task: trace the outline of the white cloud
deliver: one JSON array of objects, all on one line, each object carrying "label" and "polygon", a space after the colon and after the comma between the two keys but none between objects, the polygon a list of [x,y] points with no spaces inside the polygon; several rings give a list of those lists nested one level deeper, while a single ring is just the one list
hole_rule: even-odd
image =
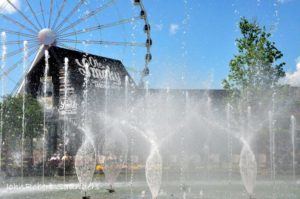
[{"label": "white cloud", "polygon": [[[15,8],[8,3],[7,0],[0,0],[0,13],[10,14],[14,14],[12,13],[16,12]],[[10,0],[12,4],[16,6],[18,8],[20,8],[20,1],[18,0]]]},{"label": "white cloud", "polygon": [[169,33],[173,35],[174,35],[178,32],[179,28],[179,25],[177,24],[171,24],[169,29]]},{"label": "white cloud", "polygon": [[286,76],[286,80],[287,84],[292,85],[290,86],[295,86],[299,87],[300,85],[300,57],[298,57],[296,61],[297,63],[296,67],[296,71],[292,73],[287,73]]},{"label": "white cloud", "polygon": [[164,24],[155,24],[155,29],[158,31],[162,31],[164,26],[162,25]]}]

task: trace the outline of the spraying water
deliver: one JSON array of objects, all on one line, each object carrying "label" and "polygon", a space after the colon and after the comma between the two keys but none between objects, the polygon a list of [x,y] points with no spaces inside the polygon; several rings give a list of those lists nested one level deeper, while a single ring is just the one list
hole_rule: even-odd
[{"label": "spraying water", "polygon": [[[271,111],[269,111],[269,134],[270,156],[270,176],[272,183],[272,187],[274,191],[275,189],[275,178],[276,174],[275,165],[275,140],[274,125],[273,112]],[[274,199],[276,197],[274,193],[273,196]]]},{"label": "spraying water", "polygon": [[118,128],[117,125],[112,125],[108,127],[106,127],[106,131],[108,136],[105,137],[105,141],[102,154],[105,158],[104,167],[104,172],[106,181],[108,182],[110,187],[109,190],[111,191],[115,190],[113,188],[114,184],[122,169],[124,164],[125,164],[127,157],[128,147],[127,138],[123,132],[123,131]]},{"label": "spraying water", "polygon": [[162,181],[162,159],[158,148],[154,142],[152,142],[152,147],[151,152],[147,159],[145,168],[146,176],[147,183],[151,192],[152,195],[152,199],[156,199],[158,196]]},{"label": "spraying water", "polygon": [[[125,91],[124,95],[125,93],[124,104],[125,108],[125,112],[128,113],[128,85],[129,81],[128,83],[129,80],[127,75],[125,78],[125,90],[123,91]],[[126,159],[125,177],[126,183],[128,182],[128,159]],[[132,151],[131,146],[132,148],[131,143],[129,148],[131,149],[129,151],[131,152]],[[131,134],[130,137],[132,136]]]},{"label": "spraying water", "polygon": [[47,80],[49,69],[49,62],[50,56],[48,50],[45,50],[45,61],[44,78],[43,96],[44,98],[44,107],[43,124],[43,149],[42,166],[43,164],[42,173],[42,181],[44,185],[45,183],[45,169],[46,151],[46,135],[47,131],[46,122],[46,113],[47,103],[46,99],[47,95]]},{"label": "spraying water", "polygon": [[96,162],[95,155],[95,151],[93,145],[89,139],[87,135],[86,135],[83,143],[76,155],[75,162],[75,166],[77,177],[79,181],[81,189],[81,191],[85,193],[85,197],[89,186],[92,181],[93,175],[95,170]]},{"label": "spraying water", "polygon": [[[211,132],[209,131],[207,136],[207,140],[205,145],[204,147],[206,158],[206,177],[208,181],[210,177],[210,144],[211,136]],[[210,118],[212,117],[212,104],[211,99],[208,95],[207,98],[206,102],[207,108],[207,117]]]},{"label": "spraying water", "polygon": [[89,128],[88,117],[89,111],[88,113],[89,93],[89,84],[91,73],[90,75],[89,65],[87,62],[84,67],[85,67],[85,72],[83,89],[83,121],[82,121],[84,129],[83,131],[84,133],[84,137],[82,146],[81,146],[76,155],[75,163],[76,173],[81,186],[81,190],[86,194],[88,187],[92,180],[95,168],[96,162],[96,154],[92,139],[91,138],[91,133]]},{"label": "spraying water", "polygon": [[130,160],[130,189],[131,199],[133,195],[133,190],[134,174],[133,166],[134,162],[133,151],[133,147],[135,143],[134,141],[134,137],[135,136],[131,135],[130,146],[131,147],[130,154],[131,155]]},{"label": "spraying water", "polygon": [[[88,119],[87,121],[88,115],[88,93],[90,76],[89,65],[87,62],[85,65],[85,72],[84,83],[83,88],[84,86],[83,96],[84,100],[83,101],[83,116],[84,138],[83,143],[78,151],[76,155],[75,162],[75,167],[77,176],[81,187],[81,191],[85,193],[85,197],[89,186],[92,181],[93,175],[95,170],[96,162],[96,157],[95,148],[92,141],[90,135],[91,131],[90,133],[88,126]],[[68,60],[65,60],[65,70],[67,70],[68,66]],[[66,82],[68,81],[66,78]]]},{"label": "spraying water", "polygon": [[[180,187],[183,193],[183,198],[186,194],[185,175],[185,168],[186,164],[185,159],[186,154],[185,151],[185,137],[184,133],[181,134],[180,145],[181,150],[180,157],[181,161],[180,170]],[[185,102],[184,117],[186,119],[188,112],[190,99],[189,94],[188,92],[185,92]]]},{"label": "spraying water", "polygon": [[24,84],[22,96],[22,129],[21,146],[21,179],[23,185],[24,171],[24,164],[23,166],[24,158],[24,148],[25,130],[25,103],[26,85],[26,70],[28,59],[28,42],[26,41],[24,41],[23,48],[24,53],[23,56],[23,66]]},{"label": "spraying water", "polygon": [[291,130],[292,146],[292,161],[293,177],[293,181],[297,180],[296,179],[296,168],[295,153],[295,134],[296,120],[294,116],[292,114],[291,119]]},{"label": "spraying water", "polygon": [[[7,52],[6,47],[6,33],[4,32],[1,33],[2,50],[2,54],[1,58],[2,58],[1,70],[3,71],[6,65],[6,56]],[[0,119],[0,173],[1,175],[2,167],[2,144],[3,127],[3,106],[1,106]],[[1,76],[1,92],[2,102],[4,102],[4,76]]]},{"label": "spraying water", "polygon": [[128,109],[128,104],[129,100],[128,102],[129,98],[129,79],[127,75],[125,78],[125,110],[127,113]]},{"label": "spraying water", "polygon": [[[67,122],[66,122],[68,118],[67,117],[66,108],[68,100],[68,80],[69,76],[68,74],[69,62],[68,58],[65,58],[64,61],[64,106],[65,110],[64,119],[64,133],[63,137],[64,143],[63,150],[63,154],[66,155],[66,145],[67,127]],[[64,183],[65,185],[66,177],[66,158],[63,159],[64,179]]]},{"label": "spraying water", "polygon": [[[231,110],[232,108],[230,104],[228,102],[226,109],[226,119],[228,131],[227,134],[227,141],[228,147],[227,145],[228,155],[228,184],[230,188],[231,186],[232,182],[232,158],[233,154],[232,145],[232,135],[230,133],[231,123],[231,119],[232,115],[231,114]],[[229,192],[229,198],[231,198],[231,192]]]},{"label": "spraying water", "polygon": [[256,183],[257,171],[257,164],[254,153],[253,152],[249,145],[246,141],[243,141],[244,145],[240,155],[240,161],[239,163],[240,171],[243,183],[248,194],[250,194],[249,195],[251,199],[254,193],[254,188]]},{"label": "spraying water", "polygon": [[252,110],[251,106],[248,106],[247,109],[247,131],[246,129],[247,133],[246,138],[250,138],[251,137],[250,132],[251,134],[250,130],[252,125],[251,121],[252,119]]},{"label": "spraying water", "polygon": [[91,73],[90,75],[89,65],[87,62],[85,65],[85,74],[84,81],[83,100],[84,98],[83,103],[84,103],[83,105],[84,109],[83,114],[84,114],[83,118],[83,122],[84,126],[87,126],[88,109],[88,94],[89,80]]}]

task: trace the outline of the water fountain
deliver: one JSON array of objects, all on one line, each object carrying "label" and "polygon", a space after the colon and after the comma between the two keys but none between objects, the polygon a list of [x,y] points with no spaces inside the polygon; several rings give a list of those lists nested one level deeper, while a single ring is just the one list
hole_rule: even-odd
[{"label": "water fountain", "polygon": [[[182,192],[183,196],[184,199],[186,198],[187,186],[185,180],[186,182],[185,176],[186,168],[186,161],[185,142],[185,137],[186,135],[182,133],[180,136],[180,188]],[[188,114],[188,112],[190,104],[190,97],[188,92],[185,92],[185,107],[183,111],[183,119],[185,120]],[[184,128],[183,126],[182,128]]]},{"label": "water fountain", "polygon": [[126,162],[127,158],[128,147],[127,138],[122,131],[114,126],[107,126],[108,129],[106,129],[105,140],[102,154],[101,154],[104,158],[104,170],[105,178],[109,185],[108,191],[110,192],[114,192],[114,184],[116,181],[123,167]]},{"label": "water fountain", "polygon": [[[21,144],[21,179],[23,185],[24,171],[24,150],[25,132],[25,112],[26,89],[24,87],[22,94],[22,127]],[[26,74],[26,70],[28,63],[28,42],[26,41],[24,41],[23,46],[24,50],[23,61],[23,74]],[[26,85],[26,76],[24,79],[24,85]]]},{"label": "water fountain", "polygon": [[[129,90],[129,80],[128,76],[125,77],[125,81],[124,96],[125,96],[124,99],[124,107],[126,114],[128,110],[128,99],[129,95],[128,97],[129,92],[128,94]],[[128,183],[128,167],[129,161],[128,163],[128,159],[127,157],[126,162],[125,167],[126,165],[125,171],[125,175],[126,183]],[[130,153],[132,151],[131,147],[132,147],[130,143],[129,142],[129,147],[127,148],[129,148],[128,152]]]},{"label": "water fountain", "polygon": [[[69,67],[69,59],[67,58],[65,58],[64,63],[64,108],[65,110],[63,118],[64,123],[63,126],[63,155],[66,155],[66,151],[67,137],[67,124],[68,118],[67,113],[68,95],[68,91],[69,75],[69,71],[68,73]],[[64,184],[66,180],[66,158],[64,158],[63,161],[63,166]]]},{"label": "water fountain", "polygon": [[43,142],[42,163],[42,181],[44,185],[45,183],[45,164],[47,153],[46,143],[47,129],[47,124],[46,126],[47,118],[47,97],[47,91],[48,81],[47,81],[49,69],[49,60],[50,58],[48,50],[45,50],[45,63],[43,85],[43,103],[44,111],[43,120],[43,136],[42,140]]},{"label": "water fountain", "polygon": [[[75,167],[78,180],[80,184],[80,189],[84,194],[83,199],[88,199],[91,197],[86,195],[90,184],[92,181],[95,169],[96,163],[96,156],[94,144],[92,140],[88,119],[88,108],[89,86],[90,76],[89,65],[85,63],[85,72],[83,88],[83,97],[82,108],[83,106],[82,119],[81,132],[84,134],[82,144],[76,154],[75,161]],[[67,73],[68,75],[68,59],[65,59],[65,86],[66,86],[68,78]],[[67,92],[65,87],[65,100],[67,100]]]},{"label": "water fountain", "polygon": [[297,180],[296,179],[296,161],[295,159],[296,155],[295,150],[296,152],[295,138],[296,140],[296,130],[295,132],[296,125],[296,121],[295,116],[292,115],[290,121],[291,119],[291,125],[290,123],[291,127],[290,126],[291,130],[291,134],[292,148],[292,165],[293,181]]},{"label": "water fountain", "polygon": [[254,197],[253,195],[254,193],[254,188],[256,183],[257,171],[257,164],[255,156],[248,143],[244,140],[242,140],[244,145],[241,152],[240,156],[240,160],[239,164],[240,170],[241,175],[244,186],[250,198],[250,199]]},{"label": "water fountain", "polygon": [[[253,137],[258,135],[253,131],[256,127],[253,121],[253,111],[250,115],[249,107],[245,113],[244,129],[236,119],[240,115],[235,115],[232,105],[226,104],[220,108],[222,115],[216,111],[212,99],[207,101],[207,96],[194,98],[194,93],[175,94],[169,91],[166,98],[166,91],[155,93],[150,89],[145,90],[146,94],[142,93],[142,97],[137,97],[132,105],[131,93],[127,87],[120,93],[125,97],[120,105],[114,104],[113,110],[118,114],[111,114],[111,107],[109,103],[105,109],[98,111],[99,115],[94,118],[101,123],[105,123],[105,127],[95,132],[92,127],[90,116],[90,105],[87,101],[93,92],[88,89],[89,80],[89,72],[86,73],[83,96],[83,110],[82,119],[78,124],[82,137],[81,145],[76,153],[75,162],[75,167],[81,191],[85,198],[96,193],[99,189],[88,189],[92,187],[102,189],[108,188],[106,183],[97,182],[92,182],[95,170],[96,158],[102,157],[105,161],[103,170],[110,193],[119,190],[111,197],[129,194],[133,197],[145,190],[149,189],[153,198],[164,198],[171,196],[185,198],[195,197],[204,198],[208,197],[217,198],[236,198],[243,197],[242,182],[248,195],[253,198],[255,185],[265,187],[271,184],[264,181],[256,181],[259,165],[250,144]],[[138,172],[133,169],[133,162],[137,161],[132,155],[139,154],[139,150],[148,156],[142,156],[140,161],[145,167],[145,172]],[[130,154],[130,188],[121,183],[126,174],[125,167],[128,154]],[[276,115],[270,112],[269,119],[270,138],[274,138],[274,119]],[[190,160],[188,156],[193,157],[199,153],[203,154],[203,160],[192,162],[191,166],[187,164]],[[113,91],[107,89],[103,91],[107,95],[107,104],[112,96]],[[95,142],[98,133],[104,136],[104,142]],[[240,152],[238,160],[240,177],[236,168],[237,150]],[[258,188],[255,192],[255,197],[265,196]],[[219,166],[216,153],[220,153],[223,159]],[[204,143],[208,135],[214,138],[213,142]],[[197,174],[199,173],[207,173],[208,167],[210,171],[209,178]],[[206,144],[211,146],[209,153],[202,150]],[[291,134],[295,133],[293,120],[291,116]],[[168,144],[169,155],[165,155],[165,144]],[[243,139],[242,127],[247,133]],[[141,194],[148,198],[147,190]],[[173,156],[177,157],[180,161],[172,160]],[[67,188],[70,180],[64,182]],[[272,142],[270,152],[274,152]],[[164,168],[162,163],[165,158],[169,161],[164,161]],[[222,173],[215,176],[216,171]],[[135,175],[135,183],[133,183],[133,175]],[[66,60],[65,71],[68,66]],[[108,81],[103,84],[109,85]],[[198,152],[196,147],[201,148]],[[177,188],[180,184],[181,189]],[[221,190],[219,194],[217,189]]]},{"label": "water fountain", "polygon": [[[272,182],[272,188],[275,192],[276,180],[276,171],[275,154],[275,139],[274,124],[275,122],[273,116],[274,118],[274,113],[273,111],[269,111],[269,143],[270,161],[270,178]],[[277,197],[276,196],[273,192],[273,198]]]},{"label": "water fountain", "polygon": [[89,137],[85,135],[85,140],[82,145],[78,151],[76,155],[75,161],[75,165],[77,177],[80,184],[80,188],[84,195],[83,199],[89,199],[90,197],[86,195],[89,188],[89,186],[92,181],[95,169],[96,163],[95,154],[95,150],[93,145]]},{"label": "water fountain", "polygon": [[[232,182],[232,169],[233,171],[232,164],[232,159],[233,153],[232,144],[233,146],[232,140],[232,136],[228,130],[227,135],[228,133],[227,138],[228,161],[228,183],[229,187],[231,186]],[[231,129],[232,112],[232,108],[230,104],[228,102],[226,109],[226,116],[227,128],[230,129]],[[231,193],[229,190],[229,198],[231,198]]]},{"label": "water fountain", "polygon": [[146,175],[147,183],[150,189],[152,195],[152,199],[157,199],[160,189],[162,181],[162,158],[156,145],[154,144],[156,143],[152,143],[151,151],[150,154],[147,159],[146,164],[145,171],[146,169]]},{"label": "water fountain", "polygon": [[83,100],[82,104],[83,110],[82,115],[83,113],[83,126],[87,126],[88,124],[88,116],[89,112],[88,108],[89,98],[89,82],[91,74],[90,75],[89,64],[87,63],[86,62],[84,66],[85,72],[84,80],[83,91]]},{"label": "water fountain", "polygon": [[[75,169],[78,181],[70,176],[66,176],[66,163],[63,158],[63,177],[54,175],[50,177],[46,175],[48,148],[47,138],[50,134],[47,127],[48,123],[46,102],[49,71],[52,67],[49,53],[46,49],[45,53],[42,96],[45,100],[44,103],[42,151],[42,173],[41,177],[46,190],[39,192],[36,187],[30,190],[15,190],[10,192],[0,187],[0,196],[20,197],[13,194],[25,193],[38,198],[53,198],[56,192],[62,198],[62,191],[66,198],[78,197],[77,187],[70,190],[58,191],[54,189],[61,186],[62,180],[65,189],[72,185],[79,185],[84,199],[100,193],[101,197],[107,197],[106,188],[110,192],[117,192],[108,196],[112,198],[134,198],[139,197],[146,198],[150,197],[149,190],[153,199],[162,198],[225,198],[236,199],[245,198],[245,189],[247,197],[269,198],[271,194],[275,198],[279,198],[282,190],[291,191],[287,185],[290,181],[281,179],[280,172],[285,169],[280,167],[277,159],[282,153],[276,144],[277,134],[277,127],[280,113],[276,112],[274,106],[275,94],[272,100],[273,106],[268,119],[263,111],[254,106],[250,106],[244,101],[236,103],[228,101],[223,93],[193,90],[151,89],[147,81],[144,88],[132,88],[130,75],[125,75],[120,88],[114,89],[110,79],[113,75],[113,69],[103,64],[99,75],[106,75],[99,84],[101,92],[97,93],[92,89],[93,79],[92,74],[99,73],[94,68],[90,69],[92,63],[87,57],[82,68],[84,75],[79,112],[76,119],[70,119],[66,113],[63,116],[63,154],[67,153],[66,145],[79,145],[75,153]],[[292,145],[292,172],[293,182],[297,180],[296,147],[296,115],[290,118],[291,125],[290,129]],[[69,98],[68,85],[72,79],[71,72],[74,67],[66,57],[63,64],[64,70],[63,85],[65,89],[62,97],[64,101],[62,105],[66,108]],[[22,143],[21,162],[17,166],[21,165],[21,181],[27,179],[24,175],[24,137],[26,124],[25,111],[25,90],[24,88],[22,106]],[[39,40],[44,44],[52,45],[59,41],[51,29],[43,29],[39,34]],[[190,16],[188,5],[190,1],[184,0],[184,19],[182,23],[183,37],[187,36]],[[187,69],[187,39],[183,39],[181,43],[183,63],[183,70]],[[23,73],[28,64],[29,48],[24,42]],[[5,67],[5,58],[6,54],[5,37],[3,32],[2,37],[2,71]],[[81,138],[74,141],[68,139],[69,134],[79,133]],[[2,141],[3,111],[1,108],[1,131],[0,144]],[[264,171],[269,168],[271,181],[268,180]],[[93,101],[101,102],[103,107],[93,106]],[[4,95],[4,76],[1,80],[2,86],[2,98]],[[268,146],[269,152],[256,146]],[[183,71],[181,77],[184,85],[186,76]],[[269,133],[268,141],[264,141],[265,132]],[[95,171],[96,165],[102,167],[102,171]],[[236,104],[247,104],[243,109]],[[283,181],[282,187],[274,185]],[[88,50],[88,46],[84,45],[84,50]],[[48,177],[52,184],[47,184]],[[2,147],[1,143],[0,148],[0,160]],[[10,154],[15,157],[21,154]],[[40,178],[36,175],[33,181]],[[50,186],[57,183],[55,188]]]},{"label": "water fountain", "polygon": [[[2,32],[1,35],[2,49],[1,58],[2,62],[1,65],[1,70],[3,71],[6,65],[6,33],[4,32]],[[2,177],[2,146],[3,138],[2,140],[3,132],[3,107],[1,107],[0,114],[0,174]],[[3,103],[4,99],[4,80],[5,82],[4,77],[3,75],[1,78],[1,100]]]},{"label": "water fountain", "polygon": [[252,124],[251,125],[252,119],[252,110],[251,106],[248,106],[247,109],[247,128],[246,132],[247,130],[247,134],[246,136],[247,138],[251,138],[252,134],[251,136],[251,130],[250,132],[251,128]]}]

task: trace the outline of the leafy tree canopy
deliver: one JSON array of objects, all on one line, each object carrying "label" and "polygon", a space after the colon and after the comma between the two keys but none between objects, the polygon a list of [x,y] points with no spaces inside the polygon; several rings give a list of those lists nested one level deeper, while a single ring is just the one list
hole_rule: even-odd
[{"label": "leafy tree canopy", "polygon": [[[16,137],[20,137],[22,133],[22,129],[23,107],[23,96],[7,96],[4,100],[0,105],[3,110],[2,114],[3,120],[3,133],[8,133]],[[25,98],[25,137],[30,139],[39,137],[42,131],[43,117],[43,110],[41,106],[37,100],[32,97],[28,95]]]},{"label": "leafy tree canopy", "polygon": [[259,95],[265,91],[274,89],[277,86],[280,79],[285,76],[284,67],[285,63],[279,61],[283,56],[282,52],[275,47],[275,42],[271,42],[271,33],[267,32],[265,27],[261,27],[256,21],[250,21],[245,18],[242,18],[239,25],[242,37],[236,40],[236,45],[238,49],[238,53],[230,62],[230,71],[226,80],[223,80],[223,88],[234,94],[240,93],[242,95],[249,92],[253,95]]}]

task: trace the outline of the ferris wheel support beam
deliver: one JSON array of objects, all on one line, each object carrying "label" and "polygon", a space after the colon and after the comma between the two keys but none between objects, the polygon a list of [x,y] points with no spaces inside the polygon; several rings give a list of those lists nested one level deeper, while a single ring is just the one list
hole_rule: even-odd
[{"label": "ferris wheel support beam", "polygon": [[12,3],[11,0],[7,0],[8,3],[22,16],[36,31],[40,30],[35,26],[37,25],[33,24],[25,14]]},{"label": "ferris wheel support beam", "polygon": [[108,8],[114,4],[115,2],[115,0],[111,0],[106,3],[107,4],[102,5],[83,17],[80,18],[68,26],[62,29],[57,31],[59,35],[60,34],[63,33],[69,30],[70,29],[75,27],[83,22],[88,19],[96,15],[100,12],[107,8]]},{"label": "ferris wheel support beam", "polygon": [[[25,78],[24,78],[33,67],[42,57],[43,56],[46,49],[48,48],[43,45],[41,45],[37,48],[38,50],[38,51],[35,55],[35,57],[31,63],[32,64],[28,67],[27,68],[25,74],[24,73],[22,78],[20,78],[20,79],[16,85],[13,91],[11,92],[15,95],[21,92],[21,91],[24,87],[25,83]],[[34,53],[31,55],[30,56],[34,55]]]}]

